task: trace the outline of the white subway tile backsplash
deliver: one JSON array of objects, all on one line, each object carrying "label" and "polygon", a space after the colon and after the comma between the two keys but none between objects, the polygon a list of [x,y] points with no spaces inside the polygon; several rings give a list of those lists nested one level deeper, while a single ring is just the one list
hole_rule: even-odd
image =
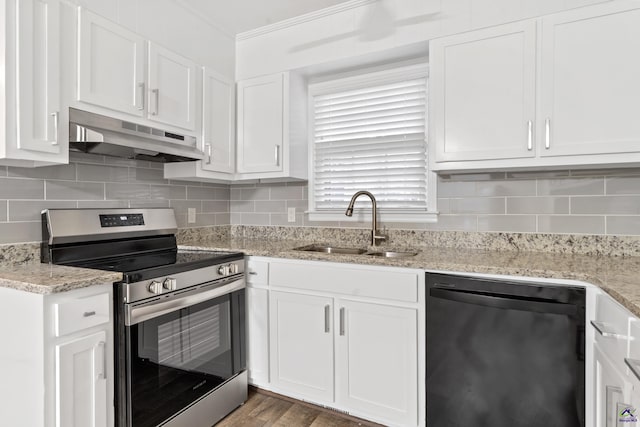
[{"label": "white subway tile backsplash", "polygon": [[478,231],[503,232],[536,232],[536,215],[480,215],[478,218]]},{"label": "white subway tile backsplash", "polygon": [[590,216],[568,215],[564,216],[540,215],[538,218],[538,231],[544,233],[567,234],[605,234],[605,217],[601,216]]},{"label": "white subway tile backsplash", "polygon": [[41,221],[35,222],[0,222],[0,244],[11,243],[16,243],[37,242],[42,240]]},{"label": "white subway tile backsplash", "polygon": [[283,213],[287,212],[286,200],[275,200],[273,201],[255,201],[255,211],[262,213]]},{"label": "white subway tile backsplash", "polygon": [[105,184],[102,183],[64,181],[46,181],[46,200],[104,200],[105,196]]},{"label": "white subway tile backsplash", "polygon": [[640,216],[606,216],[606,228],[607,234],[614,235],[632,235],[636,236],[640,235]]},{"label": "white subway tile backsplash", "polygon": [[67,165],[61,165],[32,168],[8,167],[8,177],[18,177],[40,179],[65,180],[69,180],[76,181],[76,164],[69,164]]},{"label": "white subway tile backsplash", "polygon": [[480,182],[476,183],[477,188],[476,193],[479,196],[489,197],[496,196],[532,196],[536,195],[536,180],[513,180],[509,181],[505,180],[497,180],[499,181]]},{"label": "white subway tile backsplash", "polygon": [[7,220],[7,214],[8,210],[7,205],[8,207],[8,201],[4,200],[3,200],[1,201],[0,202],[0,222],[8,221]]},{"label": "white subway tile backsplash", "polygon": [[510,197],[506,199],[507,203],[506,212],[508,214],[569,214],[569,197]]},{"label": "white subway tile backsplash", "polygon": [[598,177],[596,178],[580,178],[558,179],[546,179],[538,180],[538,196],[551,195],[604,195],[604,177]]},{"label": "white subway tile backsplash", "polygon": [[629,176],[625,177],[607,177],[606,182],[606,195],[623,195],[632,194],[639,195],[640,193],[640,176]]},{"label": "white subway tile backsplash", "polygon": [[44,180],[35,180],[16,178],[0,178],[0,199],[33,199],[40,200],[44,199]]},{"label": "white subway tile backsplash", "polygon": [[285,187],[281,186],[271,187],[270,200],[280,200],[299,199],[303,199],[303,187],[299,186],[287,186]]},{"label": "white subway tile backsplash", "polygon": [[[8,218],[3,219],[10,221],[41,221],[41,211],[45,209],[52,209],[73,208],[77,207],[77,201],[58,201],[44,200],[32,201],[12,200],[8,202]],[[1,214],[0,216],[0,221],[3,221]],[[0,209],[4,206],[0,203]],[[6,208],[4,211],[6,215]]]},{"label": "white subway tile backsplash", "polygon": [[505,214],[505,198],[499,197],[469,197],[471,198],[457,199],[449,199],[449,213],[454,214],[468,214],[472,213],[479,214]]},{"label": "white subway tile backsplash", "polygon": [[[203,187],[188,186],[186,189],[186,199],[210,200],[215,200],[215,189],[210,187]],[[175,186],[170,187],[175,189]]]},{"label": "white subway tile backsplash", "polygon": [[603,196],[581,197],[571,197],[571,214],[591,214],[606,215],[610,214],[625,215],[640,215],[640,196],[625,195],[627,196]]},{"label": "white subway tile backsplash", "polygon": [[129,178],[129,168],[125,167],[88,164],[77,164],[77,177],[78,181],[101,182],[128,182]]}]

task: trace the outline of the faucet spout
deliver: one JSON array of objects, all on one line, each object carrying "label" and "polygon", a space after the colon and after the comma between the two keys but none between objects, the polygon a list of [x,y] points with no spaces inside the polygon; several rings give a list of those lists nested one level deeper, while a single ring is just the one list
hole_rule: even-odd
[{"label": "faucet spout", "polygon": [[375,198],[373,194],[367,191],[357,191],[352,197],[346,210],[345,215],[351,217],[353,214],[354,205],[356,200],[359,196],[364,195],[370,198],[372,203],[372,220],[371,243],[372,246],[376,246],[378,243],[386,240],[387,236],[378,233],[377,226],[377,203]]}]

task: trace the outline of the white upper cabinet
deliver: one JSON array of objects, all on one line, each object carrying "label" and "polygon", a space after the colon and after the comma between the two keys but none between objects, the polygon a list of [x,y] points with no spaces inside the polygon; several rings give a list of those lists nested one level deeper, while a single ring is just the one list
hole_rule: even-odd
[{"label": "white upper cabinet", "polygon": [[145,108],[145,40],[140,36],[100,16],[86,10],[80,9],[79,16],[78,65],[78,100],[128,114],[143,117]]},{"label": "white upper cabinet", "polygon": [[499,170],[523,168],[565,168],[573,166],[627,166],[640,163],[640,102],[640,59],[629,52],[640,51],[640,5],[633,1],[615,1],[572,10],[539,18],[443,38],[431,42],[431,137],[434,156],[433,169],[439,171]]},{"label": "white upper cabinet", "polygon": [[276,74],[238,82],[238,172],[243,173],[268,172],[280,172],[283,168],[283,148],[288,142],[288,135],[285,131],[288,121],[288,105],[284,102],[288,97],[288,73],[280,73]]},{"label": "white upper cabinet", "polygon": [[539,152],[543,156],[561,156],[640,152],[640,57],[633,53],[640,52],[640,4],[623,2],[621,6],[610,4],[549,16],[542,21],[541,72],[539,131],[544,135],[544,149]]},{"label": "white upper cabinet", "polygon": [[436,137],[437,153],[436,161],[454,161],[530,157],[534,155],[532,135],[535,116],[535,45],[536,27],[534,21],[526,21],[457,35],[434,41],[431,45],[431,88],[435,106],[432,111]]},{"label": "white upper cabinet", "polygon": [[148,84],[149,88],[148,117],[151,120],[191,130],[195,129],[196,105],[196,82],[197,64],[175,53],[153,43],[149,42],[148,47]]},{"label": "white upper cabinet", "polygon": [[299,179],[307,179],[307,138],[306,129],[307,93],[305,80],[295,73],[283,72],[241,81],[237,83],[237,170],[236,179],[268,179],[272,178]]},{"label": "white upper cabinet", "polygon": [[62,124],[66,122],[66,113],[61,106],[60,85],[60,0],[21,0],[5,2],[4,29],[5,44],[2,52],[5,71],[0,109],[5,118],[0,124],[0,164],[27,166],[34,166],[58,163],[66,163],[68,159],[68,129]]},{"label": "white upper cabinet", "polygon": [[206,157],[202,167],[206,170],[218,172],[233,173],[235,169],[235,140],[234,135],[235,87],[234,82],[221,76],[205,67],[203,71],[203,135],[202,140],[204,144],[203,149]]},{"label": "white upper cabinet", "polygon": [[[196,91],[198,66],[194,62],[151,42],[111,21],[84,9],[79,8],[79,18],[77,88],[77,101],[119,112],[182,129],[195,130],[197,112]],[[107,114],[103,111],[95,111]]]}]

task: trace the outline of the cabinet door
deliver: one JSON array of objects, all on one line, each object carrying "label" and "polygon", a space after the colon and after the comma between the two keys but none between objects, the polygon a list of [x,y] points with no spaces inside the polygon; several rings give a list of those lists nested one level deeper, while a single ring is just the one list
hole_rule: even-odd
[{"label": "cabinet door", "polygon": [[272,384],[278,389],[299,396],[331,402],[334,395],[332,303],[332,298],[273,291],[270,294],[270,315],[271,376]]},{"label": "cabinet door", "polygon": [[255,385],[265,384],[269,382],[269,335],[268,289],[246,287],[247,320],[247,364],[250,382]]},{"label": "cabinet door", "polygon": [[60,66],[59,62],[60,50],[60,5],[58,0],[21,0],[16,2],[18,22],[16,43],[17,59],[16,85],[18,134],[16,139],[18,149],[48,153],[61,153],[60,145],[65,134],[60,123]]},{"label": "cabinet door", "polygon": [[619,425],[618,420],[619,413],[617,408],[629,406],[630,385],[619,371],[621,369],[626,369],[620,364],[624,361],[620,360],[617,365],[613,363],[597,345],[594,347],[595,371],[595,390],[594,403],[596,427],[616,427]]},{"label": "cabinet door", "polygon": [[535,51],[536,22],[530,20],[471,32],[432,41],[430,45],[431,69],[431,122],[435,132],[436,162],[534,157],[533,129],[535,118]]},{"label": "cabinet door", "polygon": [[210,70],[204,68],[203,77],[203,150],[206,156],[202,166],[205,170],[229,173],[233,173],[235,168],[235,144],[233,128],[234,123],[235,89],[233,82],[223,78]]},{"label": "cabinet door", "polygon": [[287,143],[285,129],[289,128],[285,120],[288,116],[286,101],[288,97],[288,76],[285,72],[277,74],[238,82],[237,130],[238,148],[238,172],[242,173],[261,172],[277,172],[283,170],[283,156]]},{"label": "cabinet door", "polygon": [[544,156],[553,156],[636,152],[640,152],[640,78],[640,57],[633,52],[640,52],[640,7],[637,3],[621,2],[609,2],[605,4],[550,16],[543,18],[542,42],[539,132],[545,136],[540,154]]},{"label": "cabinet door", "polygon": [[195,129],[195,111],[196,107],[195,90],[197,67],[195,63],[173,52],[149,42],[148,53],[149,79],[148,118],[155,121],[191,130]]},{"label": "cabinet door", "polygon": [[145,78],[144,61],[144,39],[132,32],[127,30],[108,20],[86,10],[80,10],[79,15],[78,90],[78,100],[133,115],[142,116],[144,109]]},{"label": "cabinet door", "polygon": [[335,307],[339,307],[336,317],[338,325],[336,344],[336,399],[342,406],[386,420],[397,425],[418,425],[418,369],[417,328],[418,315],[416,309],[395,307],[344,300],[339,300]]},{"label": "cabinet door", "polygon": [[108,418],[107,411],[107,393],[106,370],[107,360],[106,333],[103,331],[62,344],[56,345],[56,427],[106,427]]}]

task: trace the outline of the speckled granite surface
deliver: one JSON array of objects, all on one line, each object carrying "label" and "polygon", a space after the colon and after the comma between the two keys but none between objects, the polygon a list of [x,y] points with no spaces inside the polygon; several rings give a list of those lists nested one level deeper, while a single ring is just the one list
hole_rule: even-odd
[{"label": "speckled granite surface", "polygon": [[122,274],[95,270],[44,264],[38,261],[12,265],[6,264],[0,266],[0,286],[40,294],[52,294],[90,286],[114,282],[122,278]]},{"label": "speckled granite surface", "polygon": [[[415,268],[430,270],[578,280],[598,285],[640,318],[640,237],[609,236],[549,235],[540,234],[441,232],[410,230],[391,230],[383,249],[418,249],[419,255],[408,258],[384,258],[361,255],[340,255],[295,251],[294,248],[312,243],[330,243],[334,246],[358,247],[367,248],[369,229],[316,228],[312,227],[269,227],[232,225],[183,229],[177,235],[180,246],[202,250],[241,251],[249,255]],[[39,264],[39,244],[0,245],[0,286],[40,293],[52,293],[119,280],[121,274]]]},{"label": "speckled granite surface", "polygon": [[[449,248],[419,247],[403,245],[392,247],[397,250],[418,249],[418,255],[406,258],[383,258],[364,255],[348,255],[298,251],[292,249],[310,244],[305,240],[233,239],[195,239],[181,242],[183,247],[202,250],[241,251],[248,255],[281,258],[393,266],[422,269],[426,270],[489,274],[542,278],[578,280],[599,286],[640,318],[640,257],[622,257],[600,256],[566,253],[524,252]],[[351,247],[367,247],[362,245],[357,246],[342,244]]]}]

